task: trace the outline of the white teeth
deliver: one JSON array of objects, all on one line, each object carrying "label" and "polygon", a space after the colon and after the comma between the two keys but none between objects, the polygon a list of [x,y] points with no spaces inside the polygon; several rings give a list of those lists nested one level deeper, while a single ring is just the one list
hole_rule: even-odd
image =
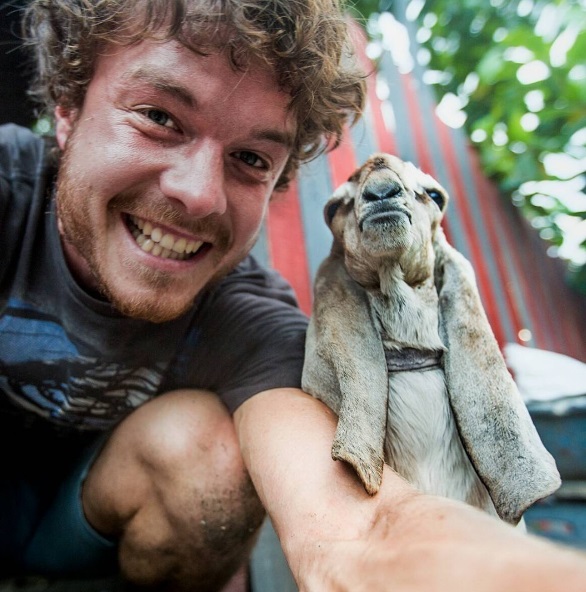
[{"label": "white teeth", "polygon": [[203,241],[189,241],[187,244],[185,251],[186,253],[190,254],[195,252],[200,248],[203,243]]},{"label": "white teeth", "polygon": [[143,243],[144,244],[140,247],[146,252],[150,252],[152,251],[155,244],[152,240],[148,239]]},{"label": "white teeth", "polygon": [[175,238],[170,234],[165,234],[160,241],[161,246],[165,249],[171,250],[173,247],[175,243]]},{"label": "white teeth", "polygon": [[151,233],[151,239],[155,242],[160,242],[163,235],[161,229],[155,227]]},{"label": "white teeth", "polygon": [[185,238],[181,238],[176,241],[172,247],[173,251],[179,254],[186,252],[186,248],[187,242]]},{"label": "white teeth", "polygon": [[202,246],[203,241],[188,240],[184,237],[177,237],[170,233],[165,233],[159,228],[154,226],[149,222],[141,219],[134,216],[130,216],[130,220],[134,227],[131,232],[137,243],[144,251],[163,258],[177,259],[181,260],[194,253]]}]

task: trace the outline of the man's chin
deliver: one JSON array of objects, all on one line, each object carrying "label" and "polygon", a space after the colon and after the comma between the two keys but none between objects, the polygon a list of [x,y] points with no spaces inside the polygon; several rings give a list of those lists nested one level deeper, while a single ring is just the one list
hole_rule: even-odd
[{"label": "man's chin", "polygon": [[[132,289],[128,284],[124,286],[118,283],[116,278],[109,275],[94,274],[101,293],[121,314],[130,318],[143,320],[155,323],[162,323],[174,320],[186,313],[192,308],[199,294],[204,291],[208,291],[230,273],[245,256],[234,262],[226,262],[222,265],[218,265],[215,271],[210,277],[202,278],[189,285],[181,282],[176,283],[171,275],[155,273],[140,267],[133,268],[135,272],[140,272]],[[92,266],[93,270],[98,267]]]},{"label": "man's chin", "polygon": [[193,306],[193,299],[185,303],[173,303],[166,301],[164,296],[154,302],[137,298],[130,299],[123,299],[110,296],[109,299],[113,307],[121,314],[129,318],[147,321],[153,323],[162,323],[174,320],[188,311]]},{"label": "man's chin", "polygon": [[142,320],[154,323],[163,323],[176,319],[188,311],[193,305],[197,294],[190,294],[185,293],[180,297],[177,292],[177,288],[170,285],[156,288],[146,288],[137,286],[133,289],[116,285],[112,286],[102,279],[99,283],[99,290],[102,296],[122,315],[129,318]]},{"label": "man's chin", "polygon": [[143,320],[153,323],[162,323],[174,320],[187,313],[193,306],[199,294],[210,289],[225,277],[234,267],[219,271],[205,282],[198,290],[196,286],[191,286],[189,295],[185,290],[182,295],[178,287],[170,282],[155,286],[151,283],[150,287],[146,289],[137,288],[131,292],[110,289],[104,281],[100,285],[102,294],[120,314],[130,318]]}]

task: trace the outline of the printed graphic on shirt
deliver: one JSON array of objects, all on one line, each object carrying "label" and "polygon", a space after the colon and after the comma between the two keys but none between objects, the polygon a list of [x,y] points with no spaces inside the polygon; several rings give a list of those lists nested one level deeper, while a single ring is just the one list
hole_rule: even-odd
[{"label": "printed graphic on shirt", "polygon": [[11,300],[0,321],[0,389],[16,403],[56,422],[93,428],[106,428],[135,408],[157,394],[165,369],[165,364],[161,363],[152,367],[133,367],[118,363],[104,362],[98,359],[80,355],[78,351],[56,319],[37,310],[22,302]]}]

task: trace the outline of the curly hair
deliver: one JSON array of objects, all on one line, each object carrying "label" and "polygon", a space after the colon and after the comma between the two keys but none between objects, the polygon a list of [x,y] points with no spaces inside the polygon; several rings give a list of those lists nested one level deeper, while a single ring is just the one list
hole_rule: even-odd
[{"label": "curly hair", "polygon": [[233,67],[243,69],[250,59],[259,60],[275,71],[279,86],[291,95],[290,109],[297,122],[297,134],[290,158],[276,187],[285,187],[301,163],[339,144],[345,124],[359,118],[365,97],[364,77],[353,61],[347,27],[340,0],[173,0],[34,0],[25,11],[24,34],[35,54],[36,76],[30,92],[50,114],[56,104],[69,108],[81,108],[93,72],[96,58],[108,44],[130,45],[146,38],[175,39],[203,56],[209,48],[220,44],[226,48]]}]

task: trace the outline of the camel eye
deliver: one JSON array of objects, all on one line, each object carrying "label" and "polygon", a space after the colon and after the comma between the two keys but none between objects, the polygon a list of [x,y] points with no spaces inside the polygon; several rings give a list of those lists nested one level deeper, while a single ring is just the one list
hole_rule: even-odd
[{"label": "camel eye", "polygon": [[442,211],[445,204],[444,196],[438,191],[436,190],[426,190],[427,195],[433,200],[440,209]]}]

